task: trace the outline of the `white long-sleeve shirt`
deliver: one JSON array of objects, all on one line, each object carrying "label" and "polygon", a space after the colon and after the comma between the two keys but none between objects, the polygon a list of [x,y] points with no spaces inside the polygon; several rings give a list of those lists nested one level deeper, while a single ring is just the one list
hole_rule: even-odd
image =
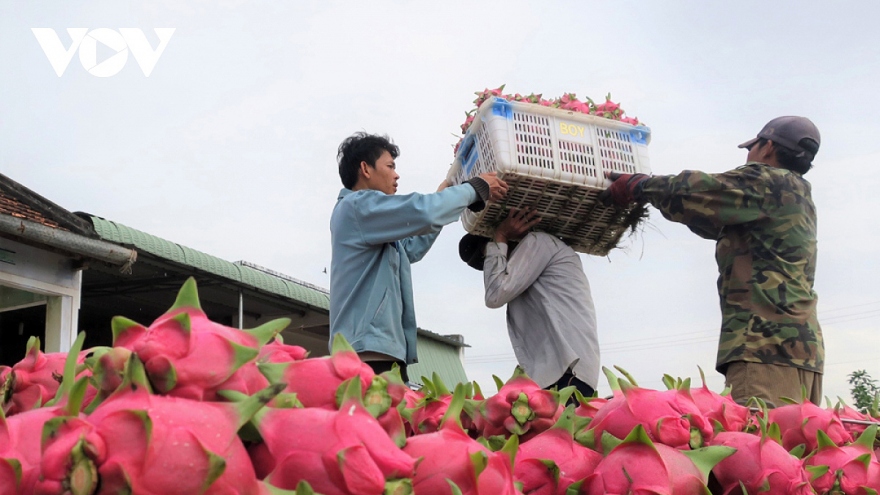
[{"label": "white long-sleeve shirt", "polygon": [[588,281],[579,257],[573,249],[557,238],[542,232],[534,232],[526,235],[508,258],[508,244],[491,242],[487,243],[484,267],[485,301],[489,308],[499,308],[507,303],[507,319],[509,336],[517,359],[528,375],[542,387],[553,385],[570,367],[577,378],[596,389],[598,384],[600,358],[595,311]]}]

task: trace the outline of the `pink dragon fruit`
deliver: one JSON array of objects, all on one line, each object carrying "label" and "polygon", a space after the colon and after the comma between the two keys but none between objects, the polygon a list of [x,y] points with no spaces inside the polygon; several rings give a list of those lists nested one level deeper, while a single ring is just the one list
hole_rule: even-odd
[{"label": "pink dragon fruit", "polygon": [[776,439],[779,433],[777,425],[771,425],[768,431],[765,423],[761,420],[762,435],[743,432],[720,432],[712,440],[712,445],[727,446],[737,450],[734,454],[718,463],[712,471],[723,495],[738,495],[742,493],[760,493],[764,495],[806,495],[814,493],[809,483],[808,477],[801,460],[795,457],[785,450]]},{"label": "pink dragon fruit", "polygon": [[517,366],[511,378],[504,384],[495,376],[498,393],[482,402],[475,409],[473,415],[474,426],[484,437],[501,436],[506,438],[515,433],[524,442],[541,432],[547,430],[558,420],[573,389],[569,388],[562,391],[544,390],[526,374],[522,368]]},{"label": "pink dragon fruit", "polygon": [[501,86],[495,89],[486,89],[480,92],[474,92],[478,97],[474,100],[474,104],[478,107],[481,106],[483,102],[494,96],[498,97],[502,96],[505,85],[503,83]]},{"label": "pink dragon fruit", "polygon": [[788,404],[769,410],[768,421],[778,424],[781,432],[782,445],[785,449],[790,451],[801,444],[805,445],[806,452],[810,452],[818,448],[817,431],[824,431],[836,445],[842,445],[853,440],[851,435],[846,429],[835,411],[822,408],[806,400],[800,403]]},{"label": "pink dragon fruit", "polygon": [[564,495],[571,484],[585,478],[591,474],[602,458],[602,455],[575,442],[573,435],[574,406],[569,406],[554,426],[520,445],[516,457],[514,467],[514,479],[522,484],[523,495]]},{"label": "pink dragon fruit", "polygon": [[253,468],[244,446],[237,434],[238,429],[284,387],[277,384],[239,403],[199,402],[184,398],[151,394],[143,364],[132,354],[123,385],[85,418],[56,418],[46,424],[43,433],[41,477],[36,490],[37,494],[90,494],[99,483],[101,493],[178,494],[256,494],[259,489]]},{"label": "pink dragon fruit", "polygon": [[811,484],[818,494],[868,495],[880,492],[880,461],[874,458],[872,450],[878,427],[870,425],[854,443],[841,447],[837,446],[821,429],[817,434],[818,440],[818,450],[804,461],[808,470],[818,476],[812,479]]},{"label": "pink dragon fruit", "polygon": [[265,363],[274,363],[278,364],[289,363],[306,359],[308,355],[308,351],[302,347],[284,344],[279,334],[273,341],[260,347],[257,357],[253,360],[245,363],[227,380],[222,385],[223,389],[237,391],[246,395],[251,395],[271,385],[268,379],[260,370],[259,365]]},{"label": "pink dragon fruit", "polygon": [[183,285],[173,306],[148,328],[122,317],[117,317],[112,320],[114,347],[122,347],[135,352],[143,363],[151,383],[158,393],[198,400],[218,401],[217,391],[231,389],[237,380],[226,383],[242,365],[256,359],[259,347],[265,344],[289,324],[289,319],[274,320],[252,330],[240,330],[215,323],[209,320],[200,306],[195,279],[190,277]]},{"label": "pink dragon fruit", "polygon": [[40,475],[42,431],[45,424],[59,417],[78,416],[85,394],[88,377],[83,377],[74,382],[78,358],[85,335],[80,333],[75,341],[62,370],[62,380],[55,397],[48,401],[44,407],[28,409],[8,418],[0,412],[0,483],[0,495],[31,495]]},{"label": "pink dragon fruit", "polygon": [[435,495],[452,494],[471,495],[513,495],[517,494],[514,484],[512,469],[512,461],[518,445],[516,435],[511,438],[500,452],[494,452],[468,436],[459,421],[467,390],[462,383],[456,387],[451,403],[437,432],[412,436],[409,440],[403,450],[414,459],[420,459],[413,483],[414,492]]},{"label": "pink dragon fruit", "polygon": [[638,424],[643,425],[652,440],[674,448],[684,449],[699,447],[712,438],[714,432],[709,423],[697,407],[689,393],[688,386],[681,389],[658,391],[639,387],[623,379],[618,379],[608,368],[603,368],[614,394],[613,398],[598,411],[587,427],[597,439],[604,431],[618,438],[624,437]]},{"label": "pink dragon fruit", "polygon": [[595,113],[596,115],[611,119],[619,119],[623,113],[623,111],[618,103],[612,102],[610,92],[606,97],[606,101],[595,106]]},{"label": "pink dragon fruit", "polygon": [[601,397],[583,397],[576,389],[575,394],[579,405],[575,410],[575,414],[580,417],[590,419],[594,418],[597,412],[608,403],[610,399]]},{"label": "pink dragon fruit", "polygon": [[643,426],[639,424],[634,427],[621,444],[616,447],[599,462],[592,474],[585,478],[581,485],[572,487],[578,495],[633,494],[678,495],[696,495],[706,493],[708,476],[713,466],[733,454],[734,449],[723,447],[704,447],[700,449],[686,451],[678,450],[662,444],[656,444],[651,441]]},{"label": "pink dragon fruit", "polygon": [[[11,367],[0,367],[0,404],[5,415],[10,416],[20,412],[40,407],[55,396],[59,388],[64,367],[68,352],[44,353],[40,350],[40,339],[36,337],[29,337],[25,358]],[[77,364],[83,364],[86,353],[82,352],[78,357]],[[82,369],[78,376],[88,376],[88,371]]]},{"label": "pink dragon fruit", "polygon": [[413,407],[404,410],[404,417],[407,421],[413,434],[431,433],[437,431],[444,416],[452,400],[452,395],[438,375],[434,373],[432,381],[423,377],[424,385],[422,397]]},{"label": "pink dragon fruit", "polygon": [[468,112],[465,112],[466,116],[465,122],[461,126],[462,134],[466,134],[467,130],[473,122],[475,118],[476,110],[472,110]]},{"label": "pink dragon fruit", "polygon": [[363,394],[362,400],[364,406],[371,415],[375,417],[385,431],[398,447],[402,447],[405,443],[408,432],[403,412],[406,405],[407,392],[413,392],[402,380],[398,367],[394,366],[392,370],[374,376],[368,388]]},{"label": "pink dragon fruit", "polygon": [[307,481],[315,491],[324,495],[381,495],[385,493],[409,493],[416,462],[395,445],[376,420],[360,403],[360,382],[355,378],[350,382],[340,410],[320,408],[266,408],[257,414],[254,420],[263,441],[250,447],[249,452],[258,477],[277,487],[293,490],[301,481]]},{"label": "pink dragon fruit", "polygon": [[[880,394],[877,394],[870,408],[868,408],[868,414],[863,413],[847,405],[842,399],[838,398],[838,404],[832,408],[829,404],[829,409],[834,409],[843,423],[845,428],[853,438],[857,438],[866,430],[868,422],[876,422],[880,417]],[[843,421],[844,419],[855,420],[851,422]]]},{"label": "pink dragon fruit", "polygon": [[286,363],[259,363],[258,367],[271,383],[286,383],[285,393],[294,393],[304,407],[319,407],[333,409],[338,408],[337,390],[346,380],[356,377],[361,381],[361,390],[368,390],[375,374],[370,366],[362,362],[354,350],[341,334],[336,334],[332,344],[331,355]]},{"label": "pink dragon fruit", "polygon": [[[729,395],[729,389],[719,394],[708,388],[703,370],[699,368],[702,384],[701,388],[690,388],[690,395],[704,417],[715,425],[715,431],[743,431],[750,423],[750,412],[748,408],[736,403]],[[665,375],[663,380],[669,389],[684,388],[686,383],[689,388],[690,380],[674,381],[669,375]]]}]

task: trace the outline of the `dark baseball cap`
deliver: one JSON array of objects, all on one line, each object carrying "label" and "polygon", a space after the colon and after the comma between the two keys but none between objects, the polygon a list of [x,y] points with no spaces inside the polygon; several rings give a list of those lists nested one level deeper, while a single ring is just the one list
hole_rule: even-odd
[{"label": "dark baseball cap", "polygon": [[484,249],[489,240],[489,238],[472,234],[465,234],[460,241],[459,246],[459,253],[462,260],[470,266],[475,269],[482,271],[484,262]]},{"label": "dark baseball cap", "polygon": [[756,137],[739,145],[738,148],[749,148],[762,138],[772,141],[776,144],[795,152],[797,157],[808,157],[812,159],[818,151],[820,143],[820,134],[818,129],[808,118],[796,116],[783,116],[773,119],[765,125]]}]

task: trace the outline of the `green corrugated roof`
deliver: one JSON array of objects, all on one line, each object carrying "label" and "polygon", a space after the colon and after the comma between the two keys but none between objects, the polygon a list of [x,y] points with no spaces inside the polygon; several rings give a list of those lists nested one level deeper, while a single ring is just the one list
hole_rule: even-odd
[{"label": "green corrugated roof", "polygon": [[438,374],[448,388],[452,390],[456,384],[469,382],[459,355],[459,348],[419,333],[417,346],[419,362],[408,366],[407,371],[410,381],[423,386],[422,375],[431,378],[434,371]]},{"label": "green corrugated roof", "polygon": [[148,253],[157,257],[228,279],[233,282],[294,300],[313,308],[329,312],[329,297],[326,293],[304,285],[254,269],[248,266],[230,262],[155,236],[100,217],[89,216],[99,236],[105,241],[132,247],[138,251]]}]

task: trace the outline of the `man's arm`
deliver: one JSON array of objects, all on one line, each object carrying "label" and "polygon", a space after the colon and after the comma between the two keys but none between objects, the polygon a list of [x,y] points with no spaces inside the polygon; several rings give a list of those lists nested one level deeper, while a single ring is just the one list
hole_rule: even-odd
[{"label": "man's arm", "polygon": [[[488,307],[497,309],[515,298],[531,286],[545,268],[553,253],[537,235],[522,236],[541,220],[535,209],[511,210],[508,216],[496,229],[493,242],[487,244],[484,265],[485,302]],[[508,241],[523,238],[522,242],[516,248],[516,256],[511,260],[507,255]]]},{"label": "man's arm", "polygon": [[644,181],[636,192],[635,199],[648,202],[660,211],[663,216],[669,220],[685,224],[695,233],[705,238],[716,239],[723,226],[747,223],[767,217],[765,206],[769,178],[762,174],[762,165],[750,165],[720,174],[712,174],[696,171],[685,171],[675,176],[660,176],[652,177]]},{"label": "man's arm", "polygon": [[487,244],[484,265],[485,305],[491,308],[499,308],[513,300],[529,288],[537,279],[546,267],[554,253],[535,235],[527,235],[516,248],[516,253],[512,258],[508,258],[508,247],[506,243],[491,242]]}]

